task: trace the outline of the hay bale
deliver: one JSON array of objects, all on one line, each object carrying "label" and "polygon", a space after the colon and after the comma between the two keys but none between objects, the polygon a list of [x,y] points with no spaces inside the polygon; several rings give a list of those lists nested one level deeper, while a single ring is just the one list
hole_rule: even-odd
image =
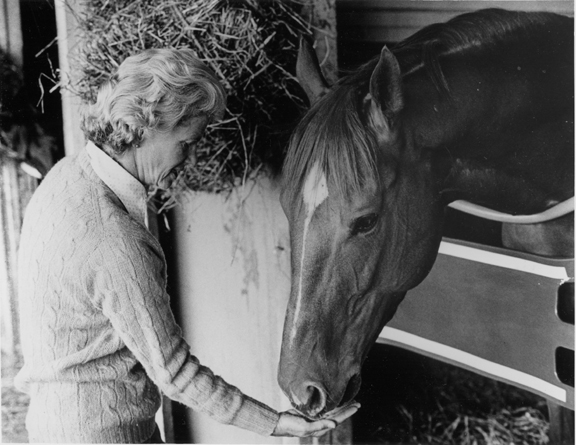
[{"label": "hay bale", "polygon": [[228,108],[223,120],[209,128],[205,137],[198,146],[198,162],[196,167],[189,166],[169,191],[162,191],[168,207],[173,205],[180,191],[186,189],[216,192],[228,190],[260,171],[266,158],[278,161],[278,152],[271,153],[270,142],[277,123],[296,119],[304,105],[297,82],[291,72],[295,64],[299,35],[311,35],[311,27],[299,14],[303,5],[301,1],[253,0],[226,1],[222,0],[204,0],[191,2],[187,0],[87,0],[78,16],[81,43],[73,56],[76,71],[72,77],[77,82],[66,85],[86,101],[94,101],[98,85],[108,79],[123,59],[144,49],[165,47],[192,48],[199,58],[216,72],[228,94]]}]

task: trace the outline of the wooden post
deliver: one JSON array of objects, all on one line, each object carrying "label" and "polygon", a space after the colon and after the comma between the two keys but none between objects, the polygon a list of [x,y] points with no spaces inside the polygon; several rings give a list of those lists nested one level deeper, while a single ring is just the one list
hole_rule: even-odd
[{"label": "wooden post", "polygon": [[[171,292],[177,318],[194,355],[217,374],[249,395],[280,411],[290,408],[288,400],[281,392],[276,379],[282,332],[282,326],[290,289],[290,261],[288,223],[279,204],[279,185],[263,175],[254,182],[250,181],[228,194],[189,193],[173,211],[167,251]],[[180,418],[185,422],[188,430],[183,433],[178,428],[177,435],[189,435],[187,440],[193,443],[249,443],[276,444],[299,443],[297,438],[266,437],[215,422],[204,415],[188,410]]]},{"label": "wooden post", "polygon": [[[16,262],[18,241],[20,229],[21,213],[19,195],[18,163],[5,157],[0,157],[0,226],[2,230],[0,238],[0,298],[2,313],[1,321],[2,349],[10,360],[16,360],[18,351],[19,340],[16,285]],[[18,0],[0,0],[0,46],[12,59],[21,70],[23,58],[23,43],[20,25],[20,6]]]},{"label": "wooden post", "polygon": [[16,284],[16,257],[18,241],[20,213],[18,194],[18,188],[17,163],[12,160],[1,157],[0,162],[0,224],[2,228],[2,233],[0,237],[0,288],[2,316],[1,320],[2,350],[10,360],[16,360],[19,341]]},{"label": "wooden post", "polygon": [[[75,14],[81,13],[82,2],[75,2],[75,10],[71,11],[71,4],[63,0],[55,0],[55,7],[57,27],[59,60],[59,65],[62,79],[66,82],[74,83],[75,76],[71,66],[70,55],[78,41],[77,22]],[[85,144],[85,140],[82,132],[80,128],[80,117],[81,99],[65,88],[60,88],[62,100],[62,107],[64,131],[64,142],[66,155],[74,154],[83,148]]]}]

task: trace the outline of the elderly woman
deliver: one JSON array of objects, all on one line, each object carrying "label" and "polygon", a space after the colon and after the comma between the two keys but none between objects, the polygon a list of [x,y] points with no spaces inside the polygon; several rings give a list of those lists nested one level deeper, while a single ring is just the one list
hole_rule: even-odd
[{"label": "elderly woman", "polygon": [[160,405],[160,390],[173,399],[210,416],[216,420],[265,435],[292,436],[321,435],[354,413],[358,407],[355,403],[324,419],[312,422],[292,412],[279,413],[216,376],[192,355],[172,314],[166,289],[166,265],[160,245],[147,229],[146,187],[156,185],[166,187],[177,174],[210,121],[221,116],[225,106],[225,93],[212,72],[188,50],[149,50],[125,60],[110,81],[101,87],[96,103],[86,109],[82,124],[89,143],[78,155],[64,158],[51,170],[33,196],[25,215],[20,246],[19,285],[21,324],[25,365],[17,377],[17,384],[31,396],[26,424],[31,442],[89,442],[140,443],[160,441],[154,417]]}]

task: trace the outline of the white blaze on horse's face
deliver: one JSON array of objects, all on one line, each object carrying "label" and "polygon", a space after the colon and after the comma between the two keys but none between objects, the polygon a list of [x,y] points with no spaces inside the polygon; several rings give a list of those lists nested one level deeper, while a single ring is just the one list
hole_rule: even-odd
[{"label": "white blaze on horse's face", "polygon": [[297,298],[292,328],[290,338],[290,346],[292,346],[296,333],[298,320],[301,307],[302,295],[302,288],[304,272],[304,265],[306,250],[306,243],[307,235],[310,223],[316,210],[328,197],[328,190],[326,176],[319,166],[319,162],[316,162],[310,171],[303,188],[303,201],[305,206],[306,214],[303,230],[303,241],[300,264],[300,272]]}]

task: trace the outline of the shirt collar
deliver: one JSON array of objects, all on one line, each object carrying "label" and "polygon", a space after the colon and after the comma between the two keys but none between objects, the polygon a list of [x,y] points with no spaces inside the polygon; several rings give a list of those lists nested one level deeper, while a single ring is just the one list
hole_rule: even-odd
[{"label": "shirt collar", "polygon": [[148,228],[147,201],[147,195],[145,187],[140,182],[102,150],[89,140],[86,146],[86,150],[89,156],[91,165],[98,177],[115,193],[127,210],[130,216]]}]

